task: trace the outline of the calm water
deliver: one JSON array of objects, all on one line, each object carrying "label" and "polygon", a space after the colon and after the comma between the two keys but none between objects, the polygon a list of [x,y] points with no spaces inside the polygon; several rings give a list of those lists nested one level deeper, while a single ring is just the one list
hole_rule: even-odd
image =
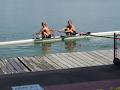
[{"label": "calm water", "polygon": [[[32,34],[35,32],[39,31],[41,22],[44,21],[48,22],[49,26],[57,30],[58,28],[58,30],[65,27],[66,25],[67,20],[70,19],[72,20],[76,27],[78,32],[82,31],[83,32],[92,31],[90,32],[111,31],[120,30],[120,11],[119,13],[120,7],[120,0],[0,0],[0,41],[16,40],[20,39],[24,39],[33,38]],[[48,53],[66,52],[79,51],[95,50],[102,49],[107,49],[112,48],[113,41],[112,40],[99,38],[100,39],[84,39],[75,41],[59,42],[53,43],[35,44],[31,44],[8,46],[0,47],[0,57],[22,56],[37,55],[42,55]],[[55,33],[58,34],[62,34],[60,33]]]}]

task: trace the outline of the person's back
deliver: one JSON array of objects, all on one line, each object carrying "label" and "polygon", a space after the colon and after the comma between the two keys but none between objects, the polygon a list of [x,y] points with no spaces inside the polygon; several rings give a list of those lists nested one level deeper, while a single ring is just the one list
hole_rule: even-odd
[{"label": "person's back", "polygon": [[51,34],[51,31],[48,26],[47,23],[43,24],[45,25],[44,28],[46,33],[49,35]]}]

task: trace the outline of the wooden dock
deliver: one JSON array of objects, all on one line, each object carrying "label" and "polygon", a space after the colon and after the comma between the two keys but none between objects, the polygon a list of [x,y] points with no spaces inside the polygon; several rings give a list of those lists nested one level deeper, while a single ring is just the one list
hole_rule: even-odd
[{"label": "wooden dock", "polygon": [[21,73],[25,72],[29,72],[44,71],[54,70],[61,69],[67,69],[81,67],[90,67],[95,66],[108,65],[113,64],[113,50],[102,50],[98,51],[82,52],[63,53],[49,54],[41,57],[39,56],[30,56],[10,58],[2,59],[1,57],[0,62],[0,75],[5,74]]}]

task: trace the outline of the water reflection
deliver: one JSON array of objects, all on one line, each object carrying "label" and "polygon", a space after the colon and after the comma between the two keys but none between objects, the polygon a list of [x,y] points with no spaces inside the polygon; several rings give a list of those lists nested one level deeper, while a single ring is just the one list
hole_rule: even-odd
[{"label": "water reflection", "polygon": [[65,48],[68,52],[72,52],[75,51],[76,45],[76,40],[69,40],[65,41]]},{"label": "water reflection", "polygon": [[43,43],[41,44],[42,46],[42,50],[43,54],[48,54],[52,52],[52,43]]}]

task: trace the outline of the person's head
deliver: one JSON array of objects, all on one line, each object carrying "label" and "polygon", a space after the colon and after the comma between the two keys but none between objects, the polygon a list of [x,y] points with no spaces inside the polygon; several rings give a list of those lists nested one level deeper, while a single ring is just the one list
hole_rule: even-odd
[{"label": "person's head", "polygon": [[43,22],[41,24],[44,28],[44,22]]},{"label": "person's head", "polygon": [[68,25],[71,25],[72,23],[72,21],[70,20],[68,20]]},{"label": "person's head", "polygon": [[47,28],[48,26],[47,22],[46,21],[44,24]]}]

